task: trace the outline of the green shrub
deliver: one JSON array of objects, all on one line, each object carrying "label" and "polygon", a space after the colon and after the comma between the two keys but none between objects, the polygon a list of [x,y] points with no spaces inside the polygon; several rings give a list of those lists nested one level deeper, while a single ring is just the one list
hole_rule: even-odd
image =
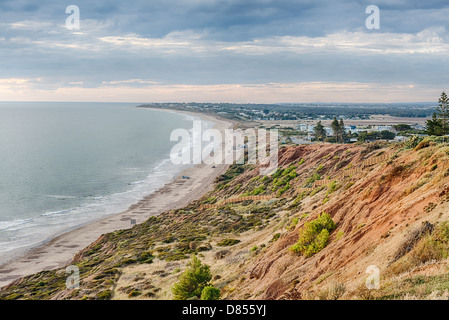
[{"label": "green shrub", "polygon": [[251,192],[251,195],[258,195],[264,192],[265,192],[266,187],[264,186],[266,185],[261,184],[263,185],[260,185]]},{"label": "green shrub", "polygon": [[290,206],[290,208],[293,208],[299,206],[304,198],[303,192],[297,196],[294,200]]},{"label": "green shrub", "polygon": [[135,297],[140,295],[143,293],[137,290],[134,290],[132,291],[128,294],[129,299],[130,298]]},{"label": "green shrub", "polygon": [[305,212],[305,213],[302,214],[300,218],[301,220],[307,218],[308,217],[310,213]]},{"label": "green shrub", "polygon": [[275,233],[277,234],[273,235],[272,240],[271,238],[270,242],[274,242],[278,240],[280,237],[280,233]]},{"label": "green shrub", "polygon": [[200,260],[196,256],[192,256],[192,258],[188,265],[188,267],[179,277],[179,281],[173,285],[172,290],[173,295],[175,300],[185,300],[193,298],[200,298],[202,294],[203,289],[207,287],[212,278],[209,266],[205,264],[202,264]]},{"label": "green shrub", "polygon": [[335,241],[339,240],[340,238],[344,236],[344,232],[341,230],[337,232],[335,239]]},{"label": "green shrub", "polygon": [[354,182],[350,182],[345,186],[345,190],[349,189],[351,187],[355,184]]},{"label": "green shrub", "polygon": [[221,240],[221,241],[217,243],[217,246],[232,246],[237,244],[241,241],[237,239],[225,239]]},{"label": "green shrub", "polygon": [[449,221],[445,221],[438,226],[435,231],[435,237],[438,241],[447,242],[449,243]]},{"label": "green shrub", "polygon": [[104,290],[106,291],[99,292],[97,295],[98,299],[103,300],[108,300],[112,297],[112,293],[111,290]]},{"label": "green shrub", "polygon": [[207,286],[202,291],[200,300],[220,300],[220,290],[212,286]]},{"label": "green shrub", "polygon": [[298,223],[299,222],[299,218],[298,217],[294,217],[296,218],[293,218],[291,223],[290,224],[287,228],[288,232],[289,231],[295,230],[294,229]]},{"label": "green shrub", "polygon": [[322,213],[318,218],[309,222],[305,223],[300,232],[300,235],[297,243],[290,248],[293,252],[301,254],[306,257],[310,257],[316,253],[322,250],[328,243],[329,238],[330,234],[335,228],[335,224],[330,215],[326,213]]},{"label": "green shrub", "polygon": [[336,191],[340,188],[340,185],[337,184],[337,181],[331,181],[328,186],[328,190],[326,195],[329,195]]},{"label": "green shrub", "polygon": [[272,183],[273,187],[273,190],[277,190],[280,187],[284,187],[279,191],[278,195],[280,195],[290,188],[290,186],[289,182],[298,176],[295,170],[297,168],[293,165],[290,165],[288,168],[284,169],[279,169],[273,174],[273,178],[274,178]]},{"label": "green shrub", "polygon": [[[209,197],[202,203],[205,204],[213,204],[217,202],[217,198],[215,197]],[[220,191],[222,189],[221,187]]]},{"label": "green shrub", "polygon": [[279,190],[277,195],[280,196],[287,191],[291,187],[290,184],[287,184],[285,185]]},{"label": "green shrub", "polygon": [[446,259],[449,255],[449,222],[445,221],[437,226],[432,233],[427,235],[420,240],[413,249],[410,254],[412,263],[416,265],[432,260],[439,260]]},{"label": "green shrub", "polygon": [[272,176],[273,179],[276,179],[281,176],[284,169],[280,168],[278,168],[274,174]]},{"label": "green shrub", "polygon": [[216,187],[218,190],[221,186],[222,189],[226,184],[245,171],[245,166],[240,164],[232,164],[227,171],[223,174],[216,178],[215,182],[217,183]]},{"label": "green shrub", "polygon": [[311,187],[316,180],[321,180],[321,175],[316,172],[314,172],[311,177],[310,177],[306,180],[305,184],[306,188],[307,186]]},{"label": "green shrub", "polygon": [[140,255],[139,262],[142,263],[152,263],[154,258],[154,256],[149,252],[145,251]]},{"label": "green shrub", "polygon": [[407,140],[408,141],[403,142],[403,148],[406,149],[413,149],[418,146],[423,139],[424,141],[424,138],[422,137],[416,136],[418,135],[413,135],[412,137]]}]

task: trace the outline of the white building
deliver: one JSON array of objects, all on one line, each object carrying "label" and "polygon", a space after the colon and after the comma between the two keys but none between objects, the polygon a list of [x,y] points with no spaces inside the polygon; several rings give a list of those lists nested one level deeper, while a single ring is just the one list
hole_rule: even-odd
[{"label": "white building", "polygon": [[380,131],[393,131],[391,126],[385,125],[377,125],[375,128],[375,130]]}]

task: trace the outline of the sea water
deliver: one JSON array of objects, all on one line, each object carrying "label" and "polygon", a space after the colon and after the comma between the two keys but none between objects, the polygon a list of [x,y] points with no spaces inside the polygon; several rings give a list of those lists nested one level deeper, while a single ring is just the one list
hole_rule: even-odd
[{"label": "sea water", "polygon": [[[41,244],[70,229],[108,215],[121,212],[170,181],[186,167],[172,164],[170,160],[170,150],[178,141],[170,141],[170,134],[175,128],[192,129],[193,117],[177,113],[139,108],[130,103],[110,103],[0,102],[0,264],[28,248]],[[202,122],[205,128],[212,126],[212,122]]]}]

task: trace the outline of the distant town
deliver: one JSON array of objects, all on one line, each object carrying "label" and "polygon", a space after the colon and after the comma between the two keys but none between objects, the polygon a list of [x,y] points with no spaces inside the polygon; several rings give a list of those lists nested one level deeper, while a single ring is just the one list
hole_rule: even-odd
[{"label": "distant town", "polygon": [[[285,144],[290,143],[299,144],[319,142],[340,142],[344,143],[367,142],[378,140],[404,141],[411,135],[426,135],[426,124],[435,110],[436,103],[408,104],[324,104],[320,103],[310,104],[237,104],[221,103],[217,104],[209,103],[149,103],[139,107],[159,108],[195,112],[208,113],[241,123],[255,124],[262,128],[273,129],[279,129],[281,136],[281,142]],[[338,120],[338,126],[334,122]]]}]

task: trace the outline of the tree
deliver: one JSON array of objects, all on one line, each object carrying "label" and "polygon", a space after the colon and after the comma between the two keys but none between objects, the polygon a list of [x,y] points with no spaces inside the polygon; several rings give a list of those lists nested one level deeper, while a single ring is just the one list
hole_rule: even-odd
[{"label": "tree", "polygon": [[384,130],[380,132],[380,139],[391,140],[393,140],[396,136],[396,134],[387,130]]},{"label": "tree", "polygon": [[323,141],[326,137],[326,132],[323,125],[322,125],[321,121],[318,121],[317,125],[314,127],[314,131],[316,139],[319,141]]},{"label": "tree", "polygon": [[445,135],[449,133],[449,99],[446,93],[443,91],[439,99],[439,104],[437,108],[436,109],[438,118],[440,119],[441,123],[441,135]]},{"label": "tree", "polygon": [[220,298],[220,290],[212,286],[206,286],[202,291],[201,296],[201,300],[219,300]]},{"label": "tree", "polygon": [[442,120],[438,119],[437,114],[435,111],[432,116],[432,119],[427,120],[426,127],[426,132],[428,135],[432,135],[439,136],[442,134],[442,128],[441,121]]},{"label": "tree", "polygon": [[368,133],[366,131],[362,131],[364,132],[360,132],[358,135],[357,140],[359,142],[365,142],[368,137]]},{"label": "tree", "polygon": [[339,124],[340,128],[340,132],[341,142],[344,143],[346,142],[347,138],[346,132],[345,131],[343,119],[340,119],[340,123]]},{"label": "tree", "polygon": [[397,132],[413,130],[413,129],[410,125],[406,124],[396,124],[398,125],[393,125],[393,127]]},{"label": "tree", "polygon": [[188,265],[188,268],[180,276],[178,282],[173,285],[172,290],[173,295],[175,300],[185,300],[193,298],[200,298],[203,290],[205,287],[209,286],[209,283],[212,278],[209,266],[205,264],[202,264],[200,260],[196,256],[192,256],[192,258]]},{"label": "tree", "polygon": [[331,122],[331,127],[334,133],[335,138],[335,142],[337,142],[338,143],[340,139],[340,131],[341,133],[340,125],[337,119],[334,116],[334,119],[332,123]]},{"label": "tree", "polygon": [[331,122],[331,127],[334,133],[335,138],[335,142],[340,143],[338,142],[343,143],[345,142],[347,138],[346,133],[344,128],[344,124],[343,119],[340,119],[340,121],[337,120],[335,116],[334,119],[332,123]]}]

